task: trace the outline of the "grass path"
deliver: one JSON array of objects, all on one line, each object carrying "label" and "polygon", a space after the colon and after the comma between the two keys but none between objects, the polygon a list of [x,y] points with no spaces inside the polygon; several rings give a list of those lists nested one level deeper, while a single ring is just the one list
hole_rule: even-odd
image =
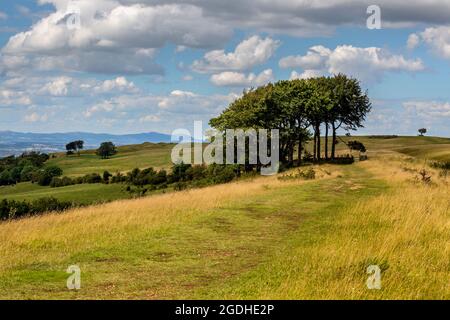
[{"label": "grass path", "polygon": [[[76,299],[198,299],[202,298],[271,299],[450,298],[448,280],[450,267],[449,216],[448,187],[426,187],[391,181],[399,170],[391,164],[368,161],[349,166],[326,166],[318,169],[326,177],[311,181],[278,181],[275,177],[264,178],[132,201],[123,201],[58,215],[50,215],[0,225],[0,298],[38,299],[51,298]],[[82,288],[78,292],[66,290],[67,266],[78,264],[82,271]],[[382,269],[382,290],[368,290],[366,286],[366,268],[374,263]]]},{"label": "grass path", "polygon": [[[45,251],[55,251],[48,259],[38,262],[25,255],[22,262],[14,259],[13,265],[0,270],[0,298],[155,298],[159,299],[174,298],[201,298],[206,297],[219,298],[237,286],[246,292],[245,285],[235,281],[282,255],[289,255],[292,248],[292,240],[300,230],[310,235],[312,241],[317,241],[331,229],[334,217],[346,204],[381,192],[386,185],[371,178],[367,172],[355,166],[343,168],[342,177],[297,184],[288,183],[274,186],[269,183],[263,184],[260,192],[220,203],[216,208],[205,210],[178,223],[162,225],[149,230],[121,229],[118,242],[99,241],[70,250],[71,243],[62,243],[56,239],[50,241],[37,237],[22,244],[17,255],[21,256],[26,251],[32,251],[35,256],[45,256]],[[70,293],[65,287],[66,267],[77,263],[82,269],[82,290]],[[277,282],[276,277],[270,276],[271,281],[263,285],[274,286]],[[249,291],[258,292],[251,283]],[[204,192],[214,192],[214,189],[205,189]]]}]

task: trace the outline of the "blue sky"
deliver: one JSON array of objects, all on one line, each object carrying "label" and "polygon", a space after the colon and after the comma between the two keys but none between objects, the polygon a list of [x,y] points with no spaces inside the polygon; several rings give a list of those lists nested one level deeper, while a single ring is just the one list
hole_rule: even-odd
[{"label": "blue sky", "polygon": [[195,120],[207,121],[218,114],[247,88],[283,79],[324,75],[342,72],[358,78],[371,97],[373,109],[361,134],[416,134],[418,128],[426,127],[431,135],[450,136],[449,122],[450,118],[450,1],[378,1],[381,14],[381,30],[370,29],[366,26],[368,1],[318,1],[282,0],[272,4],[264,0],[240,1],[193,0],[171,1],[145,0],[103,0],[99,1],[77,0],[1,1],[0,10],[0,130],[36,132],[57,132],[80,131],[122,133],[156,131],[168,133],[177,128],[191,128]]}]

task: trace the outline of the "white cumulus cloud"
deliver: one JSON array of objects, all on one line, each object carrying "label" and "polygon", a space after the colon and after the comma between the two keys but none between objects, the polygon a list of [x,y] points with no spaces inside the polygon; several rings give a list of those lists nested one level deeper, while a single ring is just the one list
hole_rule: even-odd
[{"label": "white cumulus cloud", "polygon": [[229,71],[220,73],[218,74],[212,75],[210,79],[213,84],[219,86],[244,87],[255,87],[263,85],[274,80],[273,73],[271,69],[266,69],[257,75],[253,73],[246,75],[245,73],[233,72]]},{"label": "white cumulus cloud", "polygon": [[262,38],[258,36],[253,36],[239,43],[233,52],[226,53],[224,50],[215,50],[207,52],[202,60],[198,60],[194,61],[192,68],[194,71],[202,73],[226,71],[241,71],[250,69],[255,66],[265,63],[271,58],[280,44],[279,41],[268,38]]},{"label": "white cumulus cloud", "polygon": [[320,46],[315,46],[310,48],[305,56],[292,56],[286,57],[280,60],[280,67],[287,68],[294,68],[299,67],[308,70],[308,74],[314,74],[325,73],[331,74],[344,73],[350,75],[367,82],[380,80],[386,72],[419,72],[425,69],[423,62],[419,59],[408,59],[401,55],[392,54],[385,49],[374,47],[361,48],[349,45],[340,45],[333,50]]}]

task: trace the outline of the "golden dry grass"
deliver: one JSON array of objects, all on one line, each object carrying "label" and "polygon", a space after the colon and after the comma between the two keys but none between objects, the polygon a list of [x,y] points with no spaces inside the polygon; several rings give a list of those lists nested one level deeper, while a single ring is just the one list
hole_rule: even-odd
[{"label": "golden dry grass", "polygon": [[[262,261],[243,256],[239,262],[246,267],[239,272],[215,281],[216,287],[207,287],[207,292],[177,291],[166,283],[161,287],[173,297],[195,298],[318,299],[450,299],[449,281],[450,269],[450,191],[447,179],[438,178],[438,172],[426,167],[426,163],[388,152],[383,159],[370,160],[346,167],[324,166],[317,168],[319,181],[279,180],[275,177],[260,177],[245,181],[134,200],[118,201],[104,205],[72,210],[64,214],[52,214],[0,224],[0,277],[20,269],[22,273],[37,265],[49,266],[58,265],[77,253],[94,251],[99,248],[118,248],[123,243],[133,243],[132,239],[148,239],[142,236],[178,226],[182,233],[177,241],[194,241],[186,236],[193,226],[186,227],[192,220],[200,217],[207,220],[210,214],[224,208],[231,212],[237,212],[238,204],[249,198],[265,200],[263,208],[252,203],[252,210],[267,210],[265,219],[272,219],[271,212],[277,217],[290,205],[304,199],[304,215],[298,229],[287,229],[290,237],[270,239],[274,234],[263,232],[257,235],[264,245],[268,241],[277,247],[276,252],[251,249],[251,254],[271,254]],[[382,290],[368,290],[365,284],[367,267],[374,264],[382,268]],[[216,239],[218,248],[208,248],[209,252],[227,252],[226,259],[237,259],[226,248],[233,239]],[[425,167],[431,172],[433,184],[428,185],[414,181],[417,170]],[[161,276],[172,277],[170,268],[156,263]],[[125,274],[135,267],[124,262],[117,265]],[[36,288],[20,278],[17,283],[23,283],[23,293]],[[209,274],[206,259],[204,269],[197,272]],[[152,270],[133,271],[147,275]],[[207,233],[206,239],[219,233]],[[245,232],[251,234],[252,230],[246,226]],[[300,184],[311,188],[298,189]],[[128,291],[138,284],[129,284]],[[239,223],[239,213],[233,217]],[[132,281],[125,279],[113,278],[118,281]],[[103,296],[100,290],[94,297]],[[122,297],[134,296],[129,292]],[[185,296],[186,292],[190,292],[193,296]]]},{"label": "golden dry grass", "polygon": [[[373,160],[357,164],[389,183],[389,192],[348,205],[333,216],[333,227],[325,231],[322,237],[308,232],[301,232],[291,245],[288,256],[281,254],[270,263],[256,270],[254,276],[242,280],[242,287],[234,286],[222,292],[228,298],[287,299],[450,299],[450,188],[447,180],[439,178],[436,171],[425,167],[432,175],[433,184],[428,185],[414,180],[414,173],[403,168],[418,170],[424,168],[423,164],[406,162],[404,157],[397,157],[391,159]],[[370,265],[378,265],[382,271],[382,290],[368,290],[365,282],[368,276],[366,269]],[[274,276],[279,278],[276,286],[262,286],[254,280],[257,273],[261,275],[257,282],[269,283]]]},{"label": "golden dry grass", "polygon": [[[258,196],[268,192],[268,188],[276,188],[304,182],[298,180],[294,181],[283,182],[273,177],[258,177],[248,181],[235,182],[228,184],[214,186],[202,189],[196,189],[147,197],[136,200],[121,200],[105,204],[70,210],[62,214],[54,213],[1,223],[0,228],[0,250],[2,257],[0,264],[0,271],[13,268],[18,265],[33,263],[51,263],[61,257],[70,253],[102,246],[119,245],[122,240],[132,236],[137,237],[144,232],[184,223],[199,215],[205,214],[214,209],[225,205],[231,201],[235,202],[251,196]],[[330,178],[339,174],[336,169],[331,175],[325,174],[325,167],[319,170],[318,178]]]}]

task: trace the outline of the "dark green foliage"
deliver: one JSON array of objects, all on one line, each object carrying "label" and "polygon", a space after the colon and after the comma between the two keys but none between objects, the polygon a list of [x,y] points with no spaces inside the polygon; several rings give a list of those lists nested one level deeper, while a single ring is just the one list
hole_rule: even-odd
[{"label": "dark green foliage", "polygon": [[103,183],[108,184],[110,179],[111,176],[112,178],[112,174],[107,171],[104,171],[102,178],[103,178]]},{"label": "dark green foliage", "polygon": [[365,148],[364,144],[358,141],[349,141],[347,144],[347,145],[351,151],[354,150],[361,152],[366,152],[366,148]]},{"label": "dark green foliage", "polygon": [[[359,81],[341,74],[330,77],[321,77],[317,78],[282,81],[246,91],[240,98],[231,103],[229,107],[219,116],[210,120],[210,125],[223,133],[226,129],[273,128],[279,129],[280,137],[280,144],[279,155],[280,161],[289,167],[293,165],[295,148],[297,151],[297,164],[301,163],[301,156],[306,142],[313,137],[313,161],[321,161],[322,156],[321,137],[322,129],[325,134],[325,159],[329,159],[330,155],[327,136],[332,135],[331,154],[332,159],[336,157],[337,130],[341,128],[348,131],[360,128],[371,109],[371,105],[367,93],[363,92]],[[253,167],[260,168],[258,164]]]},{"label": "dark green foliage", "polygon": [[124,176],[121,172],[117,172],[116,175],[113,176],[111,180],[111,183],[121,183],[126,181],[126,176]]},{"label": "dark green foliage", "polygon": [[49,158],[48,154],[43,154],[35,152],[31,152],[25,153],[17,157],[13,156],[6,157],[0,159],[0,185],[10,185],[15,184],[19,182],[31,181],[35,173],[39,172],[43,165]]},{"label": "dark green foliage", "polygon": [[434,168],[439,169],[443,169],[450,170],[450,161],[444,162],[435,161],[431,163],[431,166]]},{"label": "dark green foliage", "polygon": [[181,191],[187,189],[188,185],[186,182],[176,182],[173,187],[175,191]]},{"label": "dark green foliage", "polygon": [[95,173],[91,173],[93,174],[88,174],[84,176],[82,180],[84,182],[82,183],[91,184],[100,183],[104,180],[102,178],[99,174]]},{"label": "dark green foliage", "polygon": [[112,156],[116,154],[117,152],[115,145],[111,142],[103,142],[97,150],[96,153],[99,156],[103,159],[107,159]]},{"label": "dark green foliage", "polygon": [[79,140],[68,143],[66,146],[67,154],[67,155],[71,155],[75,153],[80,153],[80,149],[81,151],[84,147],[84,141]]},{"label": "dark green foliage", "polygon": [[333,160],[332,158],[329,162],[333,164],[344,164],[342,165],[349,164],[353,164],[354,162],[354,157],[350,155],[346,155],[344,156],[336,156]]},{"label": "dark green foliage", "polygon": [[427,129],[425,128],[420,128],[418,131],[420,136],[425,136],[423,135],[427,133]]},{"label": "dark green foliage", "polygon": [[15,182],[12,177],[10,170],[6,169],[0,173],[0,185],[10,185],[15,184]]},{"label": "dark green foliage", "polygon": [[190,168],[191,170],[191,165],[189,164],[185,164],[182,162],[178,164],[175,164],[172,168],[172,172],[170,176],[170,182],[177,182],[181,181],[192,180],[192,177],[188,177],[187,172]]},{"label": "dark green foliage", "polygon": [[203,165],[194,165],[196,166],[192,166],[186,170],[186,177],[190,180],[199,180],[203,179],[207,177],[207,167]]},{"label": "dark green foliage", "polygon": [[60,201],[54,198],[50,197],[48,198],[44,198],[38,199],[32,202],[20,201],[8,200],[4,199],[0,201],[0,220],[5,220],[18,218],[26,216],[38,215],[47,212],[64,211],[72,207],[74,205],[70,202]]},{"label": "dark green foliage", "polygon": [[64,177],[60,178],[57,177],[53,177],[50,183],[50,187],[54,188],[59,187],[61,187],[73,185],[77,182],[76,181],[68,177]]},{"label": "dark green foliage", "polygon": [[63,172],[62,169],[56,166],[50,166],[40,170],[37,174],[37,181],[39,185],[44,186],[49,186],[53,178],[61,176]]},{"label": "dark green foliage", "polygon": [[234,170],[233,166],[227,165],[221,165],[213,164],[209,166],[208,165],[207,173],[209,180],[214,184],[227,183],[233,180],[236,176],[235,170]]}]

